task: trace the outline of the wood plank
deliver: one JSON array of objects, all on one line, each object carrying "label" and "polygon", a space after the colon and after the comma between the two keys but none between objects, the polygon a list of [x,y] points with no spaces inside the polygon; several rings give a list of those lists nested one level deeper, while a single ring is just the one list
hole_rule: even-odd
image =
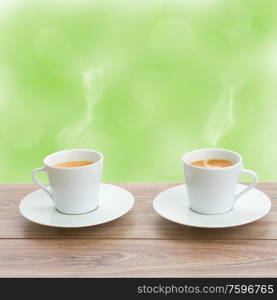
[{"label": "wood plank", "polygon": [[162,218],[153,211],[152,204],[153,198],[161,191],[172,186],[177,185],[177,183],[125,183],[123,184],[118,184],[133,193],[136,199],[136,203],[133,209],[125,216],[115,221],[102,225],[78,229],[64,229],[52,228],[35,224],[30,222],[22,217],[19,212],[18,207],[20,200],[27,194],[36,189],[35,185],[23,184],[15,184],[17,185],[4,184],[0,185],[0,238],[86,238],[91,239],[98,238],[118,238],[181,239],[191,239],[195,240],[212,239],[264,239],[277,239],[277,183],[259,183],[258,188],[265,192],[272,200],[273,205],[271,211],[267,216],[256,222],[243,226],[225,229],[203,229],[188,227],[173,223]]},{"label": "wood plank", "polygon": [[7,240],[1,239],[0,244],[0,277],[277,277],[277,241],[201,241],[167,240],[105,240],[101,239],[73,240],[67,239],[63,240],[43,239]]}]

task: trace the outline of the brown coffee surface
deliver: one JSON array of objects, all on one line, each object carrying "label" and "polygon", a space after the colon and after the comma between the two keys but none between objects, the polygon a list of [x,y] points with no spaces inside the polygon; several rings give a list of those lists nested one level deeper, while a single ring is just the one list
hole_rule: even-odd
[{"label": "brown coffee surface", "polygon": [[206,167],[205,164],[205,160],[199,160],[197,161],[192,162],[189,164],[199,167]]},{"label": "brown coffee surface", "polygon": [[220,159],[209,159],[207,160],[200,160],[192,162],[190,164],[198,167],[209,168],[219,167],[220,168],[228,167],[234,165],[234,163],[232,161]]},{"label": "brown coffee surface", "polygon": [[93,164],[93,162],[87,161],[70,161],[68,162],[58,163],[54,165],[54,167],[63,168],[70,168],[86,166],[92,164]]}]

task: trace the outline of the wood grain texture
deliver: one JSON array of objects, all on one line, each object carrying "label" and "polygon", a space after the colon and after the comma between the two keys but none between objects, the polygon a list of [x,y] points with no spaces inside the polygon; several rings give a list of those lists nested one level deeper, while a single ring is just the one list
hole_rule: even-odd
[{"label": "wood grain texture", "polygon": [[150,184],[138,183],[118,184],[133,193],[136,199],[136,203],[133,209],[125,216],[113,222],[98,226],[78,229],[59,229],[38,225],[25,220],[19,213],[18,206],[21,198],[37,188],[33,185],[20,184],[16,185],[0,185],[0,277],[277,277],[277,183],[259,183],[258,188],[268,194],[272,201],[272,210],[267,216],[256,222],[244,226],[226,229],[205,229],[193,228],[172,223],[162,218],[153,211],[152,204],[153,198],[161,191],[177,184],[171,183]]},{"label": "wood grain texture", "polygon": [[169,240],[126,240],[69,239],[63,240],[45,239],[39,240],[28,239],[24,240],[0,240],[0,277],[277,277],[277,241],[199,241]]},{"label": "wood grain texture", "polygon": [[32,223],[21,216],[18,209],[19,201],[26,195],[37,188],[33,185],[25,184],[15,184],[17,185],[4,184],[0,185],[0,238],[53,238],[57,239],[66,238],[79,239],[83,238],[90,239],[98,239],[103,238],[115,239],[119,238],[162,239],[184,239],[197,240],[210,239],[214,240],[251,239],[277,239],[277,183],[259,183],[258,188],[265,192],[272,200],[272,208],[269,214],[260,220],[250,224],[238,227],[223,229],[203,229],[188,227],[173,223],[164,219],[155,213],[152,207],[152,202],[155,196],[161,191],[178,184],[176,183],[125,183],[123,184],[117,184],[132,192],[135,197],[136,201],[135,205],[131,211],[123,217],[107,224],[84,228],[74,229],[66,229],[52,228]]}]

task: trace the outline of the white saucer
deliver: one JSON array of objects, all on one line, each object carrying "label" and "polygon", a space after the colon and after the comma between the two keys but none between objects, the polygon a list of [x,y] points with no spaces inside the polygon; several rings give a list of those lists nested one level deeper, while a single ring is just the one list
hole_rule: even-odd
[{"label": "white saucer", "polygon": [[[173,222],[188,226],[206,228],[220,228],[237,226],[249,223],[257,220],[263,217],[270,211],[271,205],[271,200],[264,193],[257,189],[253,189],[241,196],[235,204],[234,209],[224,214],[216,215],[203,215],[190,210],[188,203],[187,189],[185,184],[167,189],[156,196],[153,202],[153,207],[156,212],[163,217]],[[245,185],[238,184],[237,189],[239,192]]]},{"label": "white saucer", "polygon": [[56,210],[52,201],[44,191],[40,189],[29,194],[20,202],[19,209],[22,215],[27,219],[35,223],[48,226],[68,228],[83,227],[98,225],[117,219],[127,213],[132,207],[134,203],[134,198],[131,193],[120,187],[114,185],[101,183],[100,192],[100,203],[98,208],[90,213],[79,215],[68,215],[60,213]]}]

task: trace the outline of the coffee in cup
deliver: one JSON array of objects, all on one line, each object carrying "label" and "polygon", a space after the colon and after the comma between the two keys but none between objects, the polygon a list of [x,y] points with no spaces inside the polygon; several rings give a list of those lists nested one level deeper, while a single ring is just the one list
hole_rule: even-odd
[{"label": "coffee in cup", "polygon": [[93,164],[93,162],[87,161],[69,161],[67,162],[57,163],[53,165],[54,167],[61,168],[72,168],[81,167]]},{"label": "coffee in cup", "polygon": [[211,168],[223,168],[228,167],[234,165],[234,162],[228,160],[215,158],[210,158],[212,159],[200,160],[199,160],[191,162],[191,165],[198,166],[196,167]]},{"label": "coffee in cup", "polygon": [[[196,212],[204,214],[220,214],[225,213],[231,210],[235,204],[236,200],[251,189],[255,187],[258,179],[257,174],[253,171],[244,169],[242,158],[238,153],[229,150],[214,148],[206,149],[197,150],[184,154],[182,158],[187,188],[189,204],[190,209]],[[238,193],[237,188],[238,181],[240,174],[247,174],[252,176],[253,182]]]},{"label": "coffee in cup", "polygon": [[[99,204],[99,196],[103,159],[103,155],[99,152],[94,150],[80,149],[74,149],[57,152],[49,155],[44,160],[44,166],[45,167],[33,170],[32,175],[33,181],[50,197],[58,211],[67,214],[83,214],[95,210]],[[46,172],[49,180],[49,186],[43,185],[37,178],[35,174],[39,172]]]}]

